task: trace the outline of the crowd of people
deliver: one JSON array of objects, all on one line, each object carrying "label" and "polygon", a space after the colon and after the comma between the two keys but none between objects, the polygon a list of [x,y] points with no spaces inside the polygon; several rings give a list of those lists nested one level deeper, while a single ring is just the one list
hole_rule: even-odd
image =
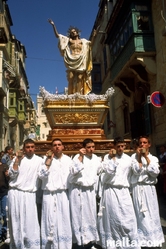
[{"label": "crowd of people", "polygon": [[[95,155],[95,144],[93,140],[88,138],[83,141],[83,145],[78,154],[71,158],[63,153],[64,146],[62,141],[58,138],[54,139],[51,144],[51,150],[43,157],[35,155],[35,142],[31,139],[24,140],[23,150],[18,150],[13,158],[11,155],[13,150],[9,145],[5,150],[5,152],[1,159],[0,174],[0,184],[1,218],[0,236],[1,240],[5,239],[7,230],[9,230],[10,240],[10,249],[23,249],[27,248],[36,249],[54,249],[101,248],[106,249],[125,248],[159,248],[164,241],[164,237],[160,221],[158,203],[155,185],[157,182],[157,178],[160,173],[158,158],[152,155],[149,150],[151,143],[148,137],[143,136],[133,143],[135,152],[132,156],[125,154],[125,142],[123,138],[119,137],[114,139],[114,146],[104,158]],[[5,208],[8,200],[8,225],[7,227]]]},{"label": "crowd of people", "polygon": [[8,172],[9,166],[12,160],[13,153],[13,149],[11,146],[7,146],[5,149],[5,151],[1,151],[0,156],[0,243],[6,239],[7,225],[6,213],[7,199],[9,184],[8,185],[9,179]]}]

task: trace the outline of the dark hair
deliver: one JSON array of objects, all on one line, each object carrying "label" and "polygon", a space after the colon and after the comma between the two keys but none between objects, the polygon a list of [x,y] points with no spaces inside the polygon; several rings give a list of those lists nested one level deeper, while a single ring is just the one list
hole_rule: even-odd
[{"label": "dark hair", "polygon": [[9,152],[8,151],[8,150],[12,149],[12,146],[6,146],[5,149],[5,153]]},{"label": "dark hair", "polygon": [[166,149],[166,146],[164,145],[162,145],[158,148],[162,148]]},{"label": "dark hair", "polygon": [[149,144],[151,143],[150,138],[146,135],[141,135],[140,137],[139,135],[138,142],[139,142],[141,138],[143,138],[147,139]]},{"label": "dark hair", "polygon": [[132,146],[137,146],[138,148],[139,144],[138,138],[137,140],[136,138],[132,140]]},{"label": "dark hair", "polygon": [[24,148],[26,144],[35,144],[34,140],[28,138],[28,139],[25,140],[23,144],[23,146]]},{"label": "dark hair", "polygon": [[85,148],[88,143],[94,143],[94,141],[92,139],[88,138],[86,138],[83,142],[83,147]]},{"label": "dark hair", "polygon": [[81,29],[80,31],[77,27],[71,26],[70,26],[67,32],[67,35],[70,39],[71,37],[71,30],[73,30],[73,29],[77,32],[79,40],[80,38]]},{"label": "dark hair", "polygon": [[119,136],[120,137],[117,137],[115,138],[113,144],[114,142],[114,146],[115,145],[119,143],[124,143],[124,138],[123,138]]},{"label": "dark hair", "polygon": [[56,138],[52,140],[51,144],[52,146],[54,141],[59,141],[63,144],[62,140],[58,138]]}]

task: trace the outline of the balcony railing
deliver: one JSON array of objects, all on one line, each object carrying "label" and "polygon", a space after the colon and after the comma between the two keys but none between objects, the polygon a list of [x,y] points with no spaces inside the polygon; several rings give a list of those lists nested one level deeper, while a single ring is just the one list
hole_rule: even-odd
[{"label": "balcony railing", "polygon": [[20,110],[18,113],[18,121],[21,122],[25,123],[26,121],[26,115],[24,111],[21,112]]},{"label": "balcony railing", "polygon": [[112,74],[111,75],[111,79],[113,80],[118,74],[121,71],[124,66],[130,59],[134,54],[138,54],[142,53],[142,56],[154,56],[155,54],[155,47],[154,38],[153,34],[137,34],[133,35],[123,49],[120,54],[120,56],[118,55],[116,59],[112,64],[111,69]]},{"label": "balcony railing", "polygon": [[18,114],[17,109],[16,107],[9,107],[9,117],[12,118],[18,118]]},{"label": "balcony railing", "polygon": [[3,67],[7,69],[10,73],[10,76],[15,77],[16,77],[16,72],[13,66],[8,62],[4,59],[3,60]]}]

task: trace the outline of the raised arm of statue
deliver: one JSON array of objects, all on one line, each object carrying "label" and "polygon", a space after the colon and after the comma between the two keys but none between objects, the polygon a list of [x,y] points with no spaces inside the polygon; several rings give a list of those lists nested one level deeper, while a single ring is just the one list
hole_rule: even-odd
[{"label": "raised arm of statue", "polygon": [[96,29],[93,30],[93,33],[91,41],[91,46],[93,46],[94,40],[94,39],[98,33],[100,28],[100,24]]},{"label": "raised arm of statue", "polygon": [[54,30],[55,35],[58,39],[59,37],[59,33],[57,31],[56,27],[54,23],[51,19],[48,19],[48,21],[52,26]]},{"label": "raised arm of statue", "polygon": [[94,36],[96,35],[96,30],[94,31],[92,39],[92,42],[87,40],[83,38],[82,40],[80,37],[80,30],[76,27],[70,26],[67,32],[67,35],[62,35],[58,33],[53,21],[49,18],[48,21],[53,27],[55,35],[58,39],[58,47],[62,56],[63,56],[65,65],[67,69],[66,72],[67,72],[68,88],[68,94],[79,93],[84,95],[90,93],[92,90],[91,74],[92,68],[92,62],[91,47],[93,43]]}]

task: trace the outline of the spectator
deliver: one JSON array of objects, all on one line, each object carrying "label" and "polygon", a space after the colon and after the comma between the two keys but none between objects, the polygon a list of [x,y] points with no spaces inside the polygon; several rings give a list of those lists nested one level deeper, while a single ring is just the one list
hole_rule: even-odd
[{"label": "spectator", "polygon": [[160,146],[160,150],[159,161],[160,167],[163,167],[165,165],[166,161],[166,146],[165,145],[161,145],[163,146]]},{"label": "spectator", "polygon": [[2,151],[0,153],[0,163],[1,161],[2,158],[5,153],[6,152]]},{"label": "spectator", "polygon": [[12,161],[13,149],[11,146],[7,146],[6,148],[5,146],[5,152],[3,156],[2,157],[1,161],[3,164],[7,164],[9,166]]},{"label": "spectator", "polygon": [[7,200],[8,188],[8,179],[9,181],[8,172],[8,166],[6,164],[2,164],[1,162],[0,167],[0,243],[6,239],[7,228],[6,211]]}]

